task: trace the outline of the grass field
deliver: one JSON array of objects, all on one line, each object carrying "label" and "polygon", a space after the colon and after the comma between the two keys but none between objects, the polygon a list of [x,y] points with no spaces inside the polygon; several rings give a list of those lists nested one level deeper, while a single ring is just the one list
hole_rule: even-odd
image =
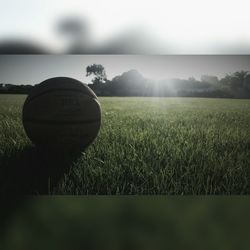
[{"label": "grass field", "polygon": [[[216,99],[182,98],[100,98],[102,109],[102,126],[98,138],[79,158],[68,158],[62,161],[62,155],[49,156],[37,151],[26,136],[23,129],[21,119],[21,109],[26,96],[16,95],[0,95],[0,184],[2,193],[14,192],[35,193],[80,194],[250,194],[250,100]],[[56,177],[43,174],[51,168]],[[56,176],[57,172],[62,174]]]}]

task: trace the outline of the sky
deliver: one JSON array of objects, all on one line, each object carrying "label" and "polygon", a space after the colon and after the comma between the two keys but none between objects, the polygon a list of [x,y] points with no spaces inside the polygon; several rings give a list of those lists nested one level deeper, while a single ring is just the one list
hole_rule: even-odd
[{"label": "sky", "polygon": [[169,50],[162,48],[162,53],[168,52],[169,53],[180,54],[184,53],[190,54],[194,53],[203,54],[219,54],[223,53],[230,54],[250,54],[250,32],[249,28],[250,18],[249,12],[250,4],[249,0],[163,0],[150,0],[146,1],[136,0],[107,0],[103,1],[97,0],[21,0],[0,0],[0,14],[1,18],[0,27],[0,35],[1,39],[12,37],[30,39],[50,46],[54,48],[63,47],[62,41],[55,31],[55,24],[62,18],[69,16],[80,17],[88,24],[93,42],[101,44],[106,40],[124,32],[128,29],[139,28],[145,28],[151,36],[167,45]]},{"label": "sky", "polygon": [[34,85],[52,77],[63,76],[75,78],[89,84],[92,78],[86,77],[86,67],[94,63],[102,64],[106,71],[108,80],[131,69],[137,69],[144,77],[156,80],[174,78],[179,78],[186,79],[189,77],[194,77],[199,80],[202,75],[215,75],[220,78],[224,76],[228,73],[233,73],[240,70],[250,70],[250,56],[237,55],[221,55],[189,56],[171,55],[163,56],[121,55],[0,55],[0,83],[25,84],[29,84]]}]

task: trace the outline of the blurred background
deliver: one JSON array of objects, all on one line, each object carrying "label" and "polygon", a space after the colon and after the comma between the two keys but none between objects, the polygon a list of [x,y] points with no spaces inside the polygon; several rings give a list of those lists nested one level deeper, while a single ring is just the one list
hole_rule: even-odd
[{"label": "blurred background", "polygon": [[73,54],[250,54],[250,32],[248,28],[250,20],[248,0],[229,1],[225,0],[191,0],[187,1],[179,0],[173,0],[136,1],[132,0],[122,1],[109,0],[103,1],[93,0],[89,1],[85,0],[25,0],[21,1],[13,0],[0,0],[0,7],[1,20],[0,27],[0,54],[42,54],[46,53]]}]

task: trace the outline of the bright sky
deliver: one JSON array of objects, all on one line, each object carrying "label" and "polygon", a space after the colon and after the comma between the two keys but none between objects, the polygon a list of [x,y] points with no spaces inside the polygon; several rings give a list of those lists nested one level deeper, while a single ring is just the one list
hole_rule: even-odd
[{"label": "bright sky", "polygon": [[202,74],[215,75],[222,78],[227,73],[232,73],[241,70],[250,70],[250,56],[190,56],[146,56],[124,55],[37,55],[0,55],[0,83],[27,84],[37,84],[50,77],[63,76],[72,77],[89,84],[91,79],[86,77],[86,67],[91,64],[96,63],[101,64],[105,67],[108,78],[109,79],[131,69],[137,69],[144,77],[157,80],[165,78],[181,78],[186,79],[192,76],[199,80]]},{"label": "bright sky", "polygon": [[89,23],[93,38],[97,43],[101,43],[110,37],[123,32],[128,28],[141,27],[146,27],[147,31],[159,40],[166,42],[173,53],[204,53],[222,53],[227,52],[235,54],[240,53],[250,54],[250,31],[249,27],[250,19],[249,11],[250,7],[250,0],[153,0],[144,1],[140,0],[107,0],[103,1],[97,0],[18,0],[0,0],[0,14],[1,18],[0,29],[0,35],[2,38],[7,37],[16,37],[29,38],[39,42],[48,44],[53,47],[60,47],[61,45],[54,31],[54,25],[60,18],[71,15],[75,16],[82,17]]}]

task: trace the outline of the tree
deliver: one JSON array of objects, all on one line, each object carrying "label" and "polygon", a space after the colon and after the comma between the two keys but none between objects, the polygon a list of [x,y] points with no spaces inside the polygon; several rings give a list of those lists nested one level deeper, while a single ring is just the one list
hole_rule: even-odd
[{"label": "tree", "polygon": [[244,86],[243,86],[246,90],[250,92],[250,73],[245,77],[244,82]]},{"label": "tree", "polygon": [[87,74],[86,75],[87,77],[91,75],[94,75],[95,76],[93,80],[92,79],[93,84],[97,84],[106,82],[107,80],[106,73],[104,67],[100,64],[94,64],[87,66],[86,70]]},{"label": "tree", "polygon": [[193,83],[197,81],[196,80],[195,77],[191,76],[193,77],[190,77],[189,76],[188,81]]},{"label": "tree", "polygon": [[243,89],[248,85],[249,79],[249,75],[250,77],[249,71],[238,71],[230,75],[228,74],[223,78],[221,79],[221,83],[228,86],[233,90]]},{"label": "tree", "polygon": [[91,46],[88,23],[86,23],[86,21],[80,17],[72,17],[68,16],[70,17],[65,17],[61,20],[59,22],[57,26],[57,30],[60,35],[64,38],[67,46],[67,52],[71,54],[77,54],[85,52],[89,52],[90,46]]},{"label": "tree", "polygon": [[217,76],[207,75],[203,75],[202,74],[201,79],[202,82],[206,82],[212,84],[218,84],[219,82],[218,77]]},{"label": "tree", "polygon": [[233,74],[233,75],[238,78],[242,83],[248,75],[250,73],[247,71],[242,71],[244,70],[236,72]]}]

